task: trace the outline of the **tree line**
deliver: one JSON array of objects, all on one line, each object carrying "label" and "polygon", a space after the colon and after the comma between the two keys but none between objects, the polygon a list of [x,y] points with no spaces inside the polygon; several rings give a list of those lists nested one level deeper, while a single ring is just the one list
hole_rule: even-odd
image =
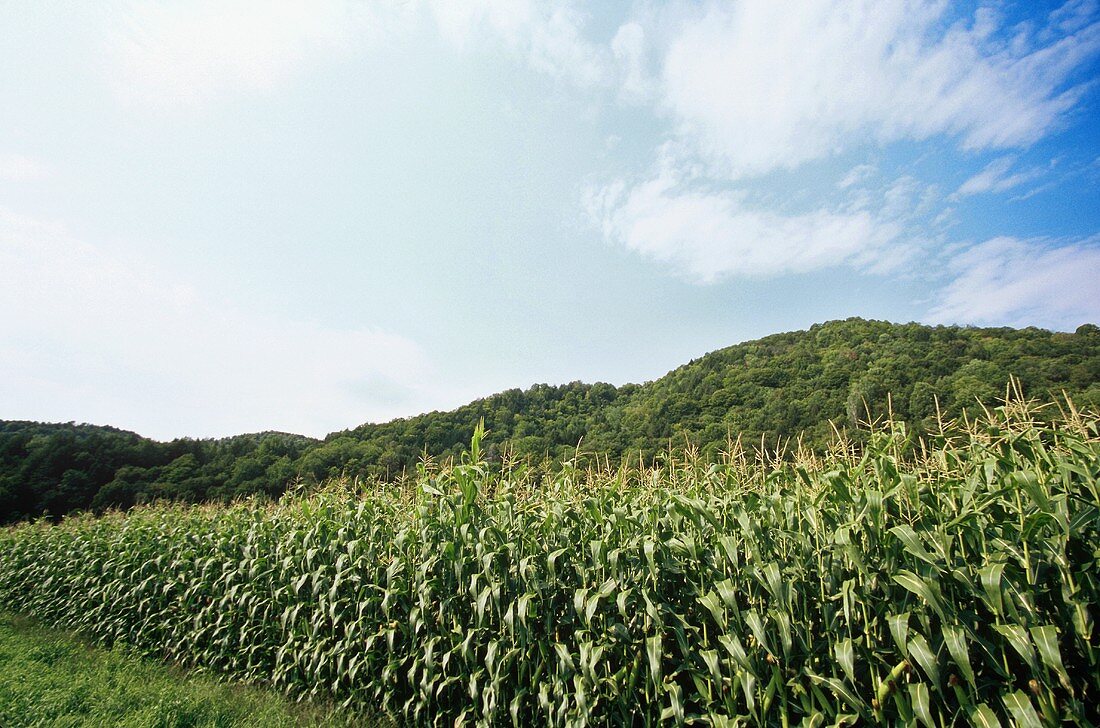
[{"label": "tree line", "polygon": [[647,461],[689,446],[711,457],[738,436],[746,443],[774,449],[796,436],[808,447],[823,448],[839,428],[857,441],[864,435],[858,424],[891,414],[917,433],[937,427],[937,419],[970,416],[1002,399],[1009,378],[1017,379],[1025,396],[1050,401],[1068,395],[1079,408],[1100,409],[1100,328],[1087,323],[1072,334],[1035,329],[935,327],[851,319],[816,325],[808,330],[775,335],[708,353],[647,384],[568,383],[507,390],[448,412],[435,412],[333,433],[322,440],[271,431],[213,440],[181,439],[161,443],[109,426],[0,421],[0,521],[8,522],[87,509],[125,508],[151,500],[222,501],[259,493],[275,498],[293,484],[310,485],[336,476],[395,479],[426,457],[441,461],[459,455],[480,419],[489,431],[483,442],[490,461],[510,457],[552,466],[581,452],[598,454],[612,464],[626,459]]}]

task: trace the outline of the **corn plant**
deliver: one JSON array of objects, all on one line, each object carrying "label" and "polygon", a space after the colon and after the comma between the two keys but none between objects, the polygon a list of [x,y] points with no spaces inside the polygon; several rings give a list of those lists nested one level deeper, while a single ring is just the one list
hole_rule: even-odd
[{"label": "corn plant", "polygon": [[385,711],[403,723],[451,725],[839,725],[861,723],[1032,725],[1099,723],[1100,672],[1095,621],[1100,553],[1100,445],[1097,421],[1070,411],[1052,425],[1037,426],[1024,406],[1005,406],[976,423],[949,427],[930,441],[914,441],[900,425],[886,425],[858,452],[840,441],[830,454],[755,460],[734,447],[719,463],[672,456],[658,467],[611,470],[568,463],[551,476],[521,467],[490,469],[480,458],[480,428],[461,463],[440,469],[427,463],[404,485],[333,483],[318,492],[288,496],[276,504],[245,501],[228,507],[155,505],[120,513],[17,526],[0,532],[0,606],[108,643],[121,641],[154,656],[276,686],[298,697],[336,699],[350,711]]}]

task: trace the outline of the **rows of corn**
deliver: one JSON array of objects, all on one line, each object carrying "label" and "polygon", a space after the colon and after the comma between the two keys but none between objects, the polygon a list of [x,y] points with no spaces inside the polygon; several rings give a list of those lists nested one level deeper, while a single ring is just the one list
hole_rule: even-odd
[{"label": "rows of corn", "polygon": [[652,467],[599,472],[570,464],[539,482],[521,467],[491,469],[479,460],[477,436],[463,464],[441,469],[425,467],[405,486],[334,484],[321,492],[288,496],[277,504],[246,502],[227,507],[150,506],[119,514],[21,526],[0,531],[0,607],[187,665],[205,666],[240,679],[270,683],[295,695],[338,700],[352,711],[386,711],[400,723],[508,725],[699,724],[829,725],[851,723],[1040,725],[1100,723],[1100,654],[1094,617],[1100,589],[1100,448],[1096,421],[1071,413],[1052,426],[1035,426],[1024,411],[1004,408],[982,422],[917,444],[898,427],[884,428],[859,453],[840,444],[828,457],[801,456],[765,464],[734,454],[716,465],[683,458]]}]

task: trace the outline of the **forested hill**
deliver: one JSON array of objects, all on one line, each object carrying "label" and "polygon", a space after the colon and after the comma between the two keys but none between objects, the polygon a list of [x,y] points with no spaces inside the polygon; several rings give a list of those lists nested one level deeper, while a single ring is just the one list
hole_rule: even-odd
[{"label": "forested hill", "polygon": [[264,433],[217,440],[182,439],[163,444],[111,427],[0,422],[0,522],[89,508],[125,507],[150,499],[223,500],[250,493],[280,494],[292,481],[316,482],[335,475],[395,477],[426,454],[444,459],[461,451],[478,419],[485,419],[489,457],[498,457],[505,450],[537,460],[571,458],[577,447],[616,459],[654,456],[671,446],[695,445],[708,452],[724,446],[730,435],[769,445],[799,434],[813,447],[827,442],[834,422],[841,429],[883,414],[890,392],[894,414],[919,430],[934,425],[936,398],[946,418],[1002,398],[1009,376],[1018,377],[1027,396],[1049,401],[1067,392],[1079,407],[1100,409],[1100,328],[1087,324],[1071,335],[1034,329],[932,327],[851,319],[817,325],[806,331],[779,334],[712,352],[644,385],[572,384],[505,391],[448,412],[436,412],[331,434],[322,441],[281,433]]}]

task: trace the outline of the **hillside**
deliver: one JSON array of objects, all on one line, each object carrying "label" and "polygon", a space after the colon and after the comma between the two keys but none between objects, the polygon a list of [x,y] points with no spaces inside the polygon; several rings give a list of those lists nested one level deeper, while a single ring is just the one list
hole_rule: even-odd
[{"label": "hillside", "polygon": [[182,439],[163,444],[109,427],[0,422],[0,521],[8,521],[87,508],[126,507],[149,499],[222,500],[253,493],[279,494],[293,481],[317,482],[336,475],[394,477],[427,455],[443,459],[459,453],[480,418],[489,430],[485,446],[491,461],[506,451],[538,461],[570,458],[577,448],[607,456],[611,460],[652,458],[671,447],[692,445],[710,453],[725,446],[730,436],[770,446],[800,434],[811,447],[825,444],[834,424],[842,429],[884,414],[889,392],[895,416],[920,431],[934,426],[937,398],[943,416],[953,418],[996,403],[1010,377],[1018,378],[1026,396],[1049,401],[1066,392],[1080,407],[1100,408],[1100,328],[1087,324],[1071,335],[1035,329],[932,327],[851,319],[831,322],[714,351],[646,385],[571,384],[508,390],[448,412],[436,412],[331,434],[322,441],[276,432],[213,440]]}]

